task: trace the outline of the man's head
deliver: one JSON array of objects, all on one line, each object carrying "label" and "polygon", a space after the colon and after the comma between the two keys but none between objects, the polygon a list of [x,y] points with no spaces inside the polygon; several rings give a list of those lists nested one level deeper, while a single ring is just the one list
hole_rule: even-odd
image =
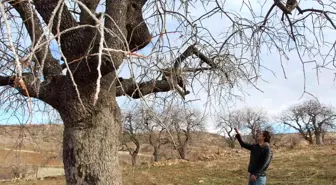
[{"label": "man's head", "polygon": [[271,135],[269,131],[261,131],[263,132],[258,132],[257,137],[257,139],[259,143],[262,142],[268,142],[269,144],[271,137]]}]

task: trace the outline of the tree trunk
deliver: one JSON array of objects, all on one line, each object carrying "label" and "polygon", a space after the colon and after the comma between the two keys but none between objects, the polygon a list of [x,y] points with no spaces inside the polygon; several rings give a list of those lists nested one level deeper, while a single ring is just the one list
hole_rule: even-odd
[{"label": "tree trunk", "polygon": [[311,137],[307,136],[303,136],[304,139],[310,143],[308,144],[313,144],[313,139]]},{"label": "tree trunk", "polygon": [[[120,128],[120,119],[118,119],[120,112],[118,107],[115,101],[111,100],[113,106],[100,108],[98,111],[94,111],[89,118],[73,123],[69,123],[65,122],[63,145],[63,160],[67,185],[122,185],[121,173],[119,167],[118,156],[118,152]],[[69,112],[67,116],[72,116]]]},{"label": "tree trunk", "polygon": [[179,146],[178,148],[178,152],[180,156],[180,158],[185,160],[186,158],[186,152],[187,148],[185,143],[183,146]]},{"label": "tree trunk", "polygon": [[131,155],[131,161],[132,159],[131,163],[132,161],[132,166],[136,166],[137,162],[137,159],[138,153],[134,153],[132,154]]},{"label": "tree trunk", "polygon": [[315,134],[316,140],[316,144],[319,145],[323,145],[322,134],[320,132],[316,132]]},{"label": "tree trunk", "polygon": [[230,149],[231,148],[235,148],[235,141],[233,140],[229,140],[228,142],[229,144]]},{"label": "tree trunk", "polygon": [[154,162],[158,162],[159,161],[158,156],[158,150],[159,150],[157,146],[152,147],[154,148],[153,156],[154,158]]},{"label": "tree trunk", "polygon": [[308,144],[313,144],[314,143],[312,138],[308,137],[307,138],[306,140],[310,143]]},{"label": "tree trunk", "polygon": [[229,133],[229,138],[227,138],[227,142],[228,142],[230,148],[235,148],[235,137],[230,135]]},{"label": "tree trunk", "polygon": [[313,135],[312,131],[308,129],[307,133],[308,131],[308,140],[310,144],[313,144]]},{"label": "tree trunk", "polygon": [[325,136],[326,132],[324,130],[322,133],[322,140],[323,144],[325,140]]}]

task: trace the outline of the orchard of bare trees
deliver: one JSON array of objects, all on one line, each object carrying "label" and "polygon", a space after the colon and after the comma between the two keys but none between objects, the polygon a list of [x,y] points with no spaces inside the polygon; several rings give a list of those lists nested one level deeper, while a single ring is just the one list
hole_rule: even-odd
[{"label": "orchard of bare trees", "polygon": [[294,129],[299,132],[301,136],[311,144],[315,143],[319,145],[323,143],[324,137],[327,132],[332,131],[336,128],[336,112],[335,108],[329,105],[325,105],[314,99],[312,100],[308,100],[293,106],[289,108],[283,112],[279,119],[280,122]]},{"label": "orchard of bare trees", "polygon": [[258,108],[247,107],[242,109],[234,110],[223,115],[219,114],[216,121],[216,128],[219,129],[219,132],[225,135],[227,141],[231,147],[235,147],[236,140],[234,136],[234,128],[239,128],[244,131],[247,135],[251,136],[251,142],[255,141],[256,137],[256,132],[259,130],[267,130],[273,132],[274,134],[283,132],[283,130],[276,131],[275,129],[277,125],[282,125],[300,134],[300,136],[312,144],[322,145],[324,141],[324,137],[327,132],[334,132],[336,128],[336,110],[333,106],[324,104],[314,98],[309,100],[305,100],[291,106],[278,115],[273,116],[269,116],[265,110]]},{"label": "orchard of bare trees", "polygon": [[[159,161],[160,157],[162,156],[161,147],[168,144],[176,153],[180,159],[187,159],[187,155],[191,150],[190,146],[193,141],[192,136],[201,131],[206,132],[206,117],[202,116],[201,112],[197,109],[187,107],[187,108],[178,105],[174,106],[174,109],[166,109],[162,110],[145,108],[138,105],[135,109],[125,110],[124,115],[124,125],[122,141],[121,145],[126,147],[130,154],[132,161],[132,165],[137,165],[137,156],[139,153],[141,145],[148,142],[152,148],[153,154],[153,161],[155,162]],[[128,143],[132,143],[131,147]]]},{"label": "orchard of bare trees", "polygon": [[226,136],[230,147],[234,148],[235,146],[236,140],[235,135],[234,128],[238,128],[245,131],[246,133],[247,134],[251,136],[251,141],[255,141],[257,136],[257,131],[267,129],[269,121],[268,117],[267,112],[262,109],[261,109],[246,107],[246,108],[235,110],[230,112],[223,115],[219,114],[217,117],[216,123],[216,127],[218,128],[220,133],[224,133]]},{"label": "orchard of bare trees", "polygon": [[[25,119],[17,119],[23,124],[30,123],[37,112],[57,112],[64,123],[63,146],[63,160],[67,185],[77,184],[104,185],[109,184],[122,185],[122,177],[117,154],[123,129],[135,143],[132,135],[138,131],[138,123],[145,130],[163,130],[168,128],[161,125],[154,127],[155,118],[147,115],[140,117],[126,113],[122,115],[119,106],[122,102],[137,99],[147,102],[164,101],[168,108],[178,110],[175,103],[186,103],[200,99],[207,102],[205,109],[216,106],[222,107],[229,101],[237,97],[237,91],[243,91],[246,84],[258,89],[258,80],[264,80],[260,75],[261,71],[266,70],[265,62],[277,62],[279,68],[283,68],[283,77],[286,78],[286,71],[283,67],[284,60],[301,63],[303,76],[308,69],[304,66],[313,64],[319,71],[324,69],[335,70],[335,39],[329,37],[335,34],[335,1],[302,1],[289,6],[280,0],[257,2],[248,0],[234,1],[214,0],[175,1],[169,0],[101,0],[2,0],[0,4],[1,19],[0,54],[0,100],[1,110],[10,111],[12,117],[23,116]],[[195,113],[179,110],[188,116],[172,113],[166,121],[177,139],[175,145],[183,159],[190,139],[188,132],[196,128],[192,123],[197,125],[204,121]],[[288,120],[286,116],[282,119],[288,125],[301,129],[296,123],[295,119],[305,122],[302,134],[308,138],[312,135],[323,138],[323,133],[330,128],[332,118],[309,109],[304,115]],[[249,116],[241,118],[252,132],[264,122],[262,113],[245,112]],[[160,147],[160,134],[151,136],[151,141],[157,151]],[[268,53],[274,57],[274,61],[266,61]],[[312,108],[329,110],[319,105],[312,105]],[[227,118],[224,122],[229,125],[233,118]],[[137,152],[137,148],[130,151],[134,156]],[[291,60],[288,56],[295,56],[296,60]],[[183,119],[183,125],[175,124]]]}]

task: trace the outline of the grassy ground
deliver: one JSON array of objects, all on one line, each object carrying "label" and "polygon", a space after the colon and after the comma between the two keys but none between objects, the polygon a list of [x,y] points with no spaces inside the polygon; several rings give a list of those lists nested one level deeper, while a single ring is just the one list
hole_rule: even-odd
[{"label": "grassy ground", "polygon": [[[177,164],[169,166],[169,165],[158,167],[144,165],[134,168],[127,166],[124,167],[123,176],[124,185],[195,185],[199,184],[208,185],[238,185],[247,184],[247,175],[246,170],[249,157],[248,152],[240,150],[237,153],[234,149],[233,151],[221,154],[218,160],[207,161],[181,162]],[[274,158],[268,171],[268,185],[301,185],[305,184],[314,185],[331,185],[336,184],[336,146],[325,146],[321,147],[309,147],[293,149],[281,149],[274,151]],[[65,185],[64,177],[57,177],[59,178],[32,181],[4,182],[0,184],[13,185]]]}]

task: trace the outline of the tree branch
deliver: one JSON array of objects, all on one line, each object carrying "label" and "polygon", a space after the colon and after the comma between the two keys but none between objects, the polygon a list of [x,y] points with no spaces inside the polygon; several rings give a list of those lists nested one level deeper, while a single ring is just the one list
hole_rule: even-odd
[{"label": "tree branch", "polygon": [[[92,24],[93,20],[88,11],[80,5],[79,7],[81,11],[80,16],[80,23],[83,24]],[[98,6],[99,2],[99,0],[78,0],[81,2],[89,9],[92,14],[95,14],[97,6]]]},{"label": "tree branch", "polygon": [[261,27],[260,28],[264,27],[266,24],[269,16],[273,9],[276,5],[276,3],[274,3],[269,10],[266,15],[264,19],[264,21]]},{"label": "tree branch", "polygon": [[[105,38],[108,48],[112,48],[116,50],[121,50],[124,48],[124,44],[121,39],[127,36],[127,31],[126,27],[127,17],[123,14],[127,13],[127,9],[128,1],[106,0],[106,12],[105,12],[108,16],[105,20],[105,25],[108,30],[109,28],[109,32],[114,34],[106,34]],[[117,69],[121,65],[123,57],[123,53],[119,52],[110,52],[114,67]]]},{"label": "tree branch", "polygon": [[[158,81],[153,80],[145,82],[137,83],[132,79],[120,79],[121,83],[117,88],[117,96],[120,96],[127,95],[135,99],[137,99],[149,94],[153,93],[162,92],[167,92],[173,90],[174,87],[171,86],[168,81],[164,80],[156,80]],[[191,93],[187,91],[185,95]]]},{"label": "tree branch", "polygon": [[281,0],[274,0],[274,5],[275,3],[277,7],[278,5],[279,9],[280,9],[286,14],[291,14],[291,13],[287,8],[282,2],[279,1]]},{"label": "tree branch", "polygon": [[[32,48],[34,48],[40,39],[40,43],[43,43],[47,41],[47,38],[43,35],[43,31],[42,26],[40,22],[36,13],[31,5],[28,1],[9,1],[9,2],[15,9],[20,15],[29,34],[32,41]],[[61,72],[61,67],[57,60],[53,58],[49,49],[48,45],[44,45],[46,46],[41,46],[35,54],[38,61],[39,66],[40,65],[44,62],[43,70],[43,74],[45,78],[52,75],[59,75]]]},{"label": "tree branch", "polygon": [[[64,3],[56,0],[35,0],[34,3],[36,9],[46,23],[48,24],[51,22],[52,25],[51,30],[54,35],[56,35],[60,32],[78,26],[78,24],[71,14],[68,9]],[[84,37],[83,29],[74,29],[76,30],[69,31],[61,35],[61,45],[62,51],[64,55],[68,60],[72,60],[85,54],[86,52],[86,48],[88,40],[87,39],[83,39]],[[61,20],[59,20],[59,10],[63,6],[61,14]],[[56,8],[58,8],[56,12],[54,13]],[[59,2],[61,6],[58,7]]]},{"label": "tree branch", "polygon": [[23,73],[22,76],[23,76],[24,84],[25,87],[24,87],[15,80],[19,78],[17,78],[14,76],[0,76],[0,86],[9,86],[14,88],[19,91],[20,94],[27,97],[37,98],[41,99],[42,98],[46,95],[45,90],[44,90],[46,86],[46,82],[42,82],[40,86],[40,90],[38,95],[36,89],[36,87],[33,86],[34,76],[32,73]]},{"label": "tree branch", "polygon": [[207,57],[194,46],[196,45],[192,45],[188,47],[179,57],[175,59],[174,63],[174,67],[176,70],[179,66],[180,67],[182,61],[183,61],[187,58],[192,55],[196,55],[198,57],[205,63],[209,65],[210,67],[215,68],[217,65],[211,59]]},{"label": "tree branch", "polygon": [[321,10],[315,9],[311,8],[313,9],[307,9],[301,10],[300,14],[302,14],[306,12],[317,12],[323,14],[333,27],[335,29],[336,29],[336,25],[335,24],[329,16],[328,13],[328,11]]}]

